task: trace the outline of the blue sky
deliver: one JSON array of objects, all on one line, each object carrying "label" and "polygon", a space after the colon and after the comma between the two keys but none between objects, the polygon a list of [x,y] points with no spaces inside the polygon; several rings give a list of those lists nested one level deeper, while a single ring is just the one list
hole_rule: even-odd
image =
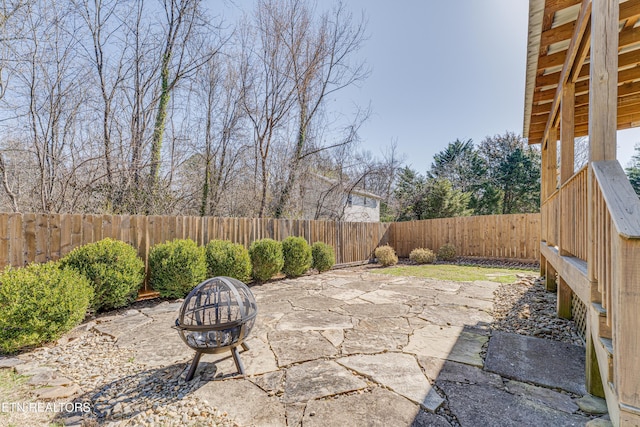
[{"label": "blue sky", "polygon": [[[352,87],[338,93],[331,101],[330,108],[348,114],[356,105],[372,107],[372,116],[361,129],[362,147],[379,156],[393,141],[397,141],[398,151],[405,154],[405,162],[423,173],[429,168],[434,154],[456,139],[472,139],[478,144],[484,137],[511,131],[522,134],[528,14],[528,0],[344,0],[357,17],[363,11],[367,19],[369,38],[360,54],[372,70],[371,76],[359,87]],[[625,167],[632,154],[635,142],[640,140],[640,128],[618,133],[618,158]],[[232,0],[242,8],[251,7],[255,0]],[[319,7],[328,7],[329,1],[318,1]]]}]

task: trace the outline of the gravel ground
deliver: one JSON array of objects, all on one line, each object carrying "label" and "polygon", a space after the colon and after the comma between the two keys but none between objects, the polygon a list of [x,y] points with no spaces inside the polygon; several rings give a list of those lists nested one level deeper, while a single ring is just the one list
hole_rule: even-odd
[{"label": "gravel ground", "polygon": [[[29,394],[51,381],[63,382],[68,379],[85,391],[74,402],[89,402],[93,412],[88,415],[68,413],[55,420],[66,425],[85,426],[105,425],[110,426],[233,426],[226,413],[193,396],[191,392],[202,386],[200,382],[210,380],[205,375],[186,384],[184,378],[188,364],[182,364],[151,370],[135,363],[130,350],[120,348],[111,337],[101,335],[91,329],[92,324],[84,324],[54,345],[37,349],[29,354],[30,363],[20,368],[18,373],[40,377],[40,383],[19,385],[20,390],[8,390],[0,385],[0,402],[25,401],[38,401],[38,397]],[[531,274],[520,274],[517,283],[500,286],[495,292],[493,329],[556,340],[583,346],[574,322],[555,318],[556,294],[547,292],[532,270]],[[38,426],[51,424],[51,413],[37,413],[0,412],[0,425]],[[459,260],[458,263],[506,267],[535,268],[533,264],[515,263],[483,262],[476,259]],[[47,365],[51,367],[48,371],[32,371]]]}]

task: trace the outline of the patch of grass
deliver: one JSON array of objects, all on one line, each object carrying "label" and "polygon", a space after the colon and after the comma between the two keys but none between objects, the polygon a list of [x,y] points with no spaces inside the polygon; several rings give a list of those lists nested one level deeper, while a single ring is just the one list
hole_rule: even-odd
[{"label": "patch of grass", "polygon": [[408,265],[390,267],[371,271],[378,274],[385,274],[397,276],[407,276],[464,282],[480,280],[485,280],[507,284],[517,281],[516,274],[533,274],[531,270],[466,266],[446,264],[430,264],[426,265]]}]

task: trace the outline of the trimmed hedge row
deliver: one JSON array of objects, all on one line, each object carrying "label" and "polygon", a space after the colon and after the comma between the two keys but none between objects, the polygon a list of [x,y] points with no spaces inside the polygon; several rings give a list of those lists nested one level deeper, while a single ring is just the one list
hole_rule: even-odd
[{"label": "trimmed hedge row", "polygon": [[[75,249],[59,261],[42,264],[31,264],[23,268],[7,268],[0,273],[0,353],[13,353],[21,349],[39,345],[57,339],[81,322],[89,310],[96,312],[127,306],[134,301],[144,280],[144,264],[133,247],[123,242],[107,238]],[[182,298],[195,286],[209,276],[230,276],[246,282],[251,278],[263,282],[283,271],[288,277],[297,277],[303,274],[312,266],[320,272],[328,270],[336,262],[332,246],[317,241],[311,248],[304,238],[290,237],[281,242],[270,239],[255,241],[248,251],[243,245],[215,239],[202,248],[191,240],[175,240],[152,246],[149,255],[149,278],[151,286],[163,297]]]}]

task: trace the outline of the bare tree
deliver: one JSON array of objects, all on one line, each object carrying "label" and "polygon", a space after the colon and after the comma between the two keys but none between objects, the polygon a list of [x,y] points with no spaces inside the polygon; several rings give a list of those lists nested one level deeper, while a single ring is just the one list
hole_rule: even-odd
[{"label": "bare tree", "polygon": [[363,18],[356,22],[342,3],[338,3],[331,12],[324,12],[317,21],[313,19],[313,12],[303,0],[286,0],[283,4],[274,2],[273,6],[283,15],[282,19],[286,25],[283,29],[283,35],[293,67],[292,77],[295,90],[297,113],[297,128],[294,148],[289,161],[286,182],[277,198],[274,210],[275,217],[281,217],[284,213],[299,173],[301,163],[310,156],[322,150],[332,148],[347,141],[325,146],[310,143],[309,133],[327,97],[340,90],[365,79],[370,74],[363,61],[353,62],[353,57],[362,46],[366,38],[365,31],[365,23]]}]

